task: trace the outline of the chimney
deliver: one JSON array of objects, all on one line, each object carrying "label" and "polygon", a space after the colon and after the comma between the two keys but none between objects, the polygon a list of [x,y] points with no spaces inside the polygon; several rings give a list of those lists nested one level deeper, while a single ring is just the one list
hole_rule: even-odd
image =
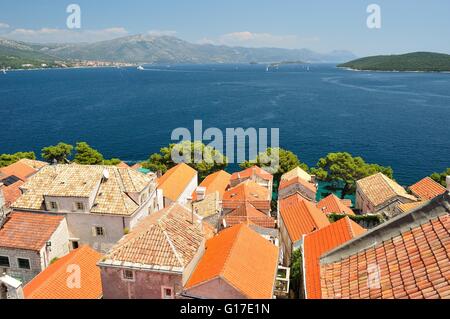
[{"label": "chimney", "polygon": [[446,179],[447,189],[450,193],[450,176],[447,176]]},{"label": "chimney", "polygon": [[206,193],[206,188],[204,187],[197,187],[196,190],[196,201],[201,201],[205,199]]}]

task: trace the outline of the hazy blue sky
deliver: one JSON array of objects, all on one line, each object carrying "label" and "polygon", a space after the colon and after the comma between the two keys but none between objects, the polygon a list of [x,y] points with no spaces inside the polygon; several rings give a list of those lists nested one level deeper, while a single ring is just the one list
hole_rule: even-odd
[{"label": "hazy blue sky", "polygon": [[[210,43],[247,46],[267,46],[293,48],[308,48],[323,52],[338,49],[350,50],[359,55],[386,53],[397,53],[422,50],[450,53],[450,0],[348,0],[344,1],[328,0],[194,0],[112,0],[0,0],[0,36],[28,41],[43,42],[63,42],[93,41],[140,33],[170,34],[195,43]],[[66,26],[67,13],[65,8],[72,3],[78,3],[81,7],[82,28],[78,31],[69,31]],[[381,9],[382,25],[381,29],[369,29],[366,24],[368,5],[373,3],[380,5]]]}]

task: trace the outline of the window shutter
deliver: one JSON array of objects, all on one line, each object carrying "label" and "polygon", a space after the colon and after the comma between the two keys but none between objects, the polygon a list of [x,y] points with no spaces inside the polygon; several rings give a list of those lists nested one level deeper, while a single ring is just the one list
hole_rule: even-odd
[{"label": "window shutter", "polygon": [[92,227],[92,236],[95,237],[97,236],[96,229],[96,227]]}]

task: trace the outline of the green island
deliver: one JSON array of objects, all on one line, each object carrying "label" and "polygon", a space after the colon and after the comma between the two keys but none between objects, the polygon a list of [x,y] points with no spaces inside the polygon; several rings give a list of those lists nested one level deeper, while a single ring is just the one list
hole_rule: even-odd
[{"label": "green island", "polygon": [[426,52],[414,52],[416,53],[411,53],[399,55],[382,55],[362,58],[338,65],[338,67],[364,71],[399,71],[422,72],[450,72],[450,55],[438,53]]}]

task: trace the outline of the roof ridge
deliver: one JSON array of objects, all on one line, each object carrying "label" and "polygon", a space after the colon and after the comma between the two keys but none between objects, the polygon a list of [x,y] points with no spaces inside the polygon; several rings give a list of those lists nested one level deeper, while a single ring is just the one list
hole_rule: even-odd
[{"label": "roof ridge", "polygon": [[[395,181],[391,179],[384,174],[380,172],[379,175],[380,173],[382,177],[385,182],[388,186],[393,192],[395,195],[399,195],[392,185],[391,186],[391,181],[394,182],[395,182]],[[400,184],[399,186],[401,187]]]},{"label": "roof ridge", "polygon": [[222,268],[219,274],[219,277],[224,278],[223,275],[227,266],[227,264],[232,254],[237,242],[239,237],[241,234],[243,228],[242,224],[234,227],[239,227],[239,230],[234,239],[230,249],[228,253]]},{"label": "roof ridge", "polygon": [[[43,272],[53,265],[54,268],[56,268],[55,271],[44,280],[43,280],[39,286],[39,288],[45,287],[50,285],[51,284],[49,279],[67,272],[67,267],[63,267],[63,266],[68,264],[81,252],[85,250],[86,250],[87,245],[84,245],[77,249],[71,251],[66,255],[57,260],[52,264],[51,264],[39,274],[37,275],[43,274]],[[28,298],[34,294],[32,293],[28,297]]]},{"label": "roof ridge", "polygon": [[162,230],[163,234],[165,235],[166,239],[169,244],[175,255],[175,256],[180,264],[181,267],[185,267],[184,263],[182,259],[179,255],[174,244],[171,239],[166,230],[164,230],[166,229]]},{"label": "roof ridge", "polygon": [[355,253],[366,250],[372,246],[377,245],[402,234],[402,233],[420,226],[434,219],[446,214],[450,214],[450,194],[446,193],[437,197],[425,204],[415,209],[411,212],[407,214],[400,215],[383,224],[348,242],[344,245],[332,250],[320,258],[327,264],[342,260]]}]

